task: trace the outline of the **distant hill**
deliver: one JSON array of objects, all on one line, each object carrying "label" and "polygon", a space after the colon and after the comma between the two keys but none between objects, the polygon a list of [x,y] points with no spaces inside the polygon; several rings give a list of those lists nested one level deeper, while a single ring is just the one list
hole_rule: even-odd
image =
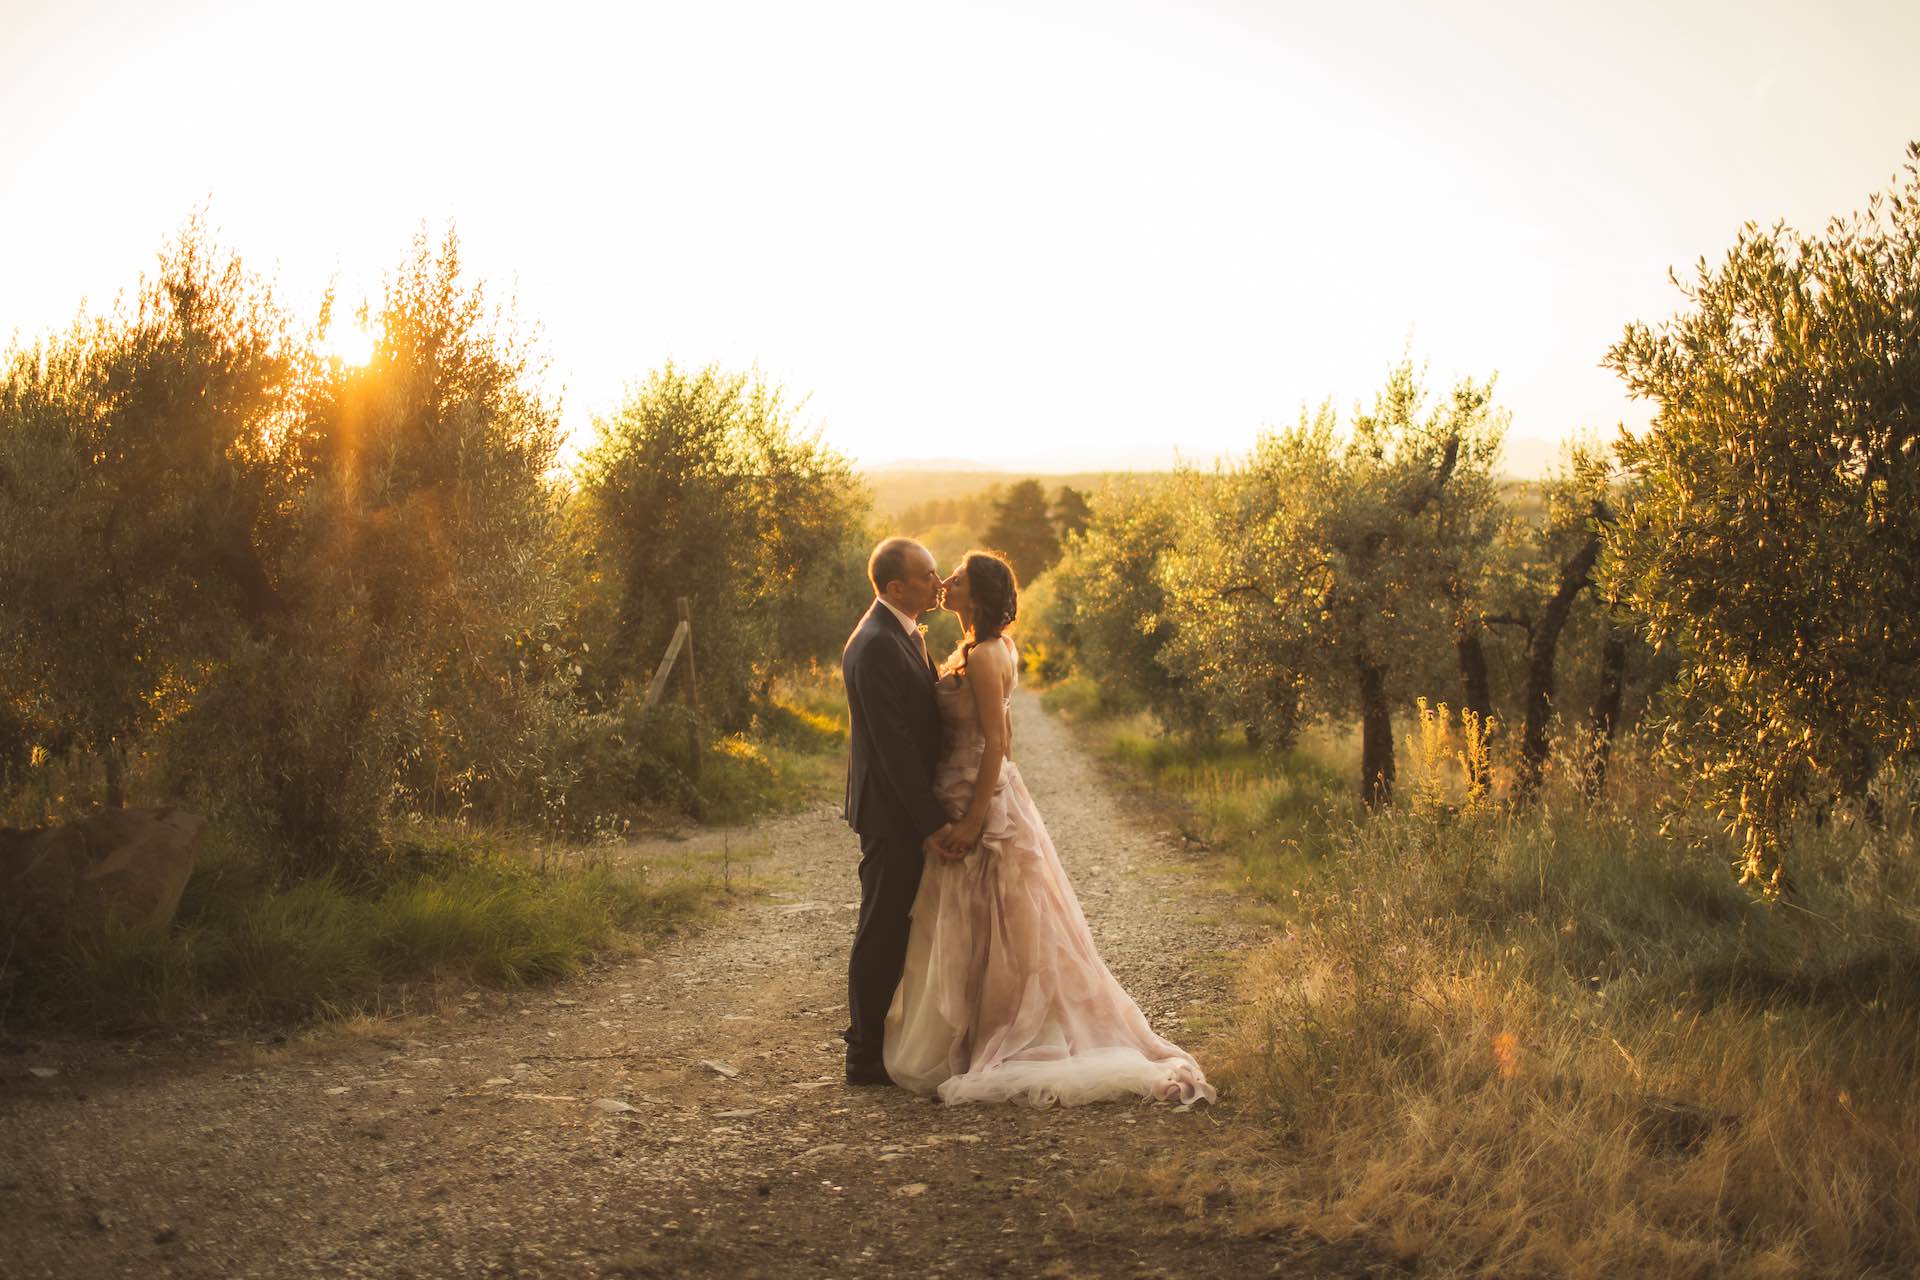
[{"label": "distant hill", "polygon": [[861,473],[872,493],[874,516],[883,523],[899,517],[914,507],[931,502],[974,497],[995,488],[1005,488],[1027,479],[1037,479],[1051,494],[1065,484],[1089,495],[1117,479],[1133,478],[1155,473],[1120,471],[1054,474],[988,470],[945,470],[929,468],[871,470]]}]

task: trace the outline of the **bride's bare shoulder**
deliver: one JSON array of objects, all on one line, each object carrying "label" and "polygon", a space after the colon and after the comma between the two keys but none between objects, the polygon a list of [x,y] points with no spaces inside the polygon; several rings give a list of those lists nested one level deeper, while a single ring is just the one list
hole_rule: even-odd
[{"label": "bride's bare shoulder", "polygon": [[975,647],[968,660],[969,667],[1003,674],[1012,664],[1011,644],[983,643]]}]

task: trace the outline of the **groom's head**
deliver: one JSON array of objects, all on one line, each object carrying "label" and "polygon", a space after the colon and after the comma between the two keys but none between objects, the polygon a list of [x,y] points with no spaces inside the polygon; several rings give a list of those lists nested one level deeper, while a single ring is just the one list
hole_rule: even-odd
[{"label": "groom's head", "polygon": [[940,588],[940,580],[932,554],[921,544],[909,538],[895,537],[884,540],[875,547],[869,559],[869,577],[876,595],[911,617],[937,607]]}]

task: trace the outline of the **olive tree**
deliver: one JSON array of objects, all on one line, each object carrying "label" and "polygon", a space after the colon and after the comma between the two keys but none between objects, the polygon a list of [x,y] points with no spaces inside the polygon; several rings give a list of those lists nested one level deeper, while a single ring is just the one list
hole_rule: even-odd
[{"label": "olive tree", "polygon": [[[1204,689],[1187,673],[1169,666],[1174,625],[1168,614],[1161,559],[1175,541],[1181,513],[1192,501],[1168,486],[1119,483],[1104,488],[1092,498],[1083,529],[1067,540],[1067,551],[1051,577],[1054,596],[1047,623],[1069,649],[1077,665],[1094,677],[1103,697],[1115,706],[1148,708],[1170,727],[1191,732],[1207,730],[1214,724]],[[1182,477],[1178,484],[1202,483],[1195,477]]]},{"label": "olive tree", "polygon": [[537,815],[541,766],[572,698],[571,670],[553,659],[550,639],[564,627],[568,595],[556,493],[550,477],[558,444],[558,408],[540,392],[534,350],[512,321],[464,271],[455,235],[436,242],[419,235],[362,318],[376,336],[368,363],[355,367],[306,355],[289,432],[298,484],[280,510],[266,565],[280,606],[258,626],[235,631],[211,656],[209,674],[170,732],[169,779],[246,820],[300,865],[354,865],[382,847],[385,820],[403,811],[529,820]]},{"label": "olive tree", "polygon": [[593,667],[608,691],[646,679],[677,625],[676,600],[687,596],[694,613],[703,710],[727,728],[743,727],[767,675],[777,661],[817,656],[844,640],[864,603],[863,494],[846,459],[798,428],[779,388],[753,377],[709,367],[690,373],[669,364],[632,390],[618,410],[597,423],[599,438],[582,460],[580,499],[592,567],[594,629],[605,638]]},{"label": "olive tree", "polygon": [[1238,668],[1271,689],[1277,706],[1297,698],[1301,714],[1358,715],[1362,730],[1362,796],[1372,806],[1390,799],[1395,775],[1391,708],[1429,654],[1446,649],[1455,624],[1456,579],[1471,574],[1494,527],[1492,466],[1498,453],[1505,417],[1491,403],[1491,385],[1464,380],[1432,407],[1412,364],[1394,367],[1371,407],[1355,414],[1345,432],[1326,405],[1290,429],[1264,435],[1247,461],[1226,471],[1211,502],[1182,523],[1182,537],[1168,560],[1168,588],[1179,653],[1190,669],[1227,674]]},{"label": "olive tree", "polygon": [[1717,266],[1701,260],[1678,314],[1661,325],[1631,324],[1606,359],[1635,396],[1652,402],[1656,414],[1646,434],[1620,440],[1619,455],[1640,484],[1633,507],[1608,532],[1604,572],[1614,593],[1644,618],[1650,639],[1679,655],[1664,744],[1743,842],[1743,877],[1775,891],[1782,882],[1784,842],[1793,820],[1822,794],[1861,796],[1882,766],[1920,750],[1920,402],[1920,143],[1893,190],[1815,235],[1748,224]]},{"label": "olive tree", "polygon": [[9,356],[0,393],[0,653],[0,687],[16,708],[32,706],[48,739],[101,761],[109,806],[124,802],[128,753],[189,702],[235,630],[263,635],[288,609],[270,567],[298,475],[297,389],[300,353],[266,285],[212,245],[197,221],[164,249],[156,276],[142,282],[132,303]]}]

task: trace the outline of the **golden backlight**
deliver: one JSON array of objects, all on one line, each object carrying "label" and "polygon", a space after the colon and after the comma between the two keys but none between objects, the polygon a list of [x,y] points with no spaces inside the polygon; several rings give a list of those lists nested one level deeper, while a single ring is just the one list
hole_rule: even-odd
[{"label": "golden backlight", "polygon": [[350,322],[336,324],[323,335],[319,345],[322,353],[330,360],[346,366],[364,366],[372,360],[378,336],[370,330]]}]

